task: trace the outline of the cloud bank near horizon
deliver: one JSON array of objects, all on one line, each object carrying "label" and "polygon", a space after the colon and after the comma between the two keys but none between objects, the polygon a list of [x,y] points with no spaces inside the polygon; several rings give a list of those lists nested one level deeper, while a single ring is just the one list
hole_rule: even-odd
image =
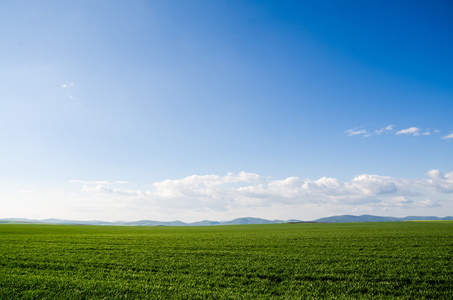
[{"label": "cloud bank near horizon", "polygon": [[81,190],[85,193],[109,198],[138,199],[143,203],[156,207],[164,207],[174,209],[195,209],[219,211],[225,211],[230,209],[270,207],[276,205],[293,206],[306,205],[353,206],[368,206],[384,208],[423,208],[440,207],[444,201],[453,201],[453,172],[444,174],[437,169],[428,171],[425,178],[403,178],[366,174],[359,175],[349,181],[343,182],[335,178],[323,177],[317,180],[303,179],[296,177],[291,177],[281,180],[275,180],[253,173],[242,172],[235,174],[229,173],[224,176],[214,175],[194,175],[179,179],[156,182],[152,184],[153,189],[147,190],[125,189],[116,187],[106,181],[91,182],[79,180],[70,182],[77,183],[83,183]]}]

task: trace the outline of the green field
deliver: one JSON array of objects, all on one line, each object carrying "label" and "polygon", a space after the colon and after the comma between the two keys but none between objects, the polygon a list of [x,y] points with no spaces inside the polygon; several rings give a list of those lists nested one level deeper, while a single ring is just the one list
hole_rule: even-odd
[{"label": "green field", "polygon": [[197,227],[143,227],[27,225],[0,224],[0,299],[264,299],[308,299],[312,298],[333,299],[387,299],[391,298],[412,299],[453,299],[453,222],[398,222],[392,223],[318,224],[289,224]]}]

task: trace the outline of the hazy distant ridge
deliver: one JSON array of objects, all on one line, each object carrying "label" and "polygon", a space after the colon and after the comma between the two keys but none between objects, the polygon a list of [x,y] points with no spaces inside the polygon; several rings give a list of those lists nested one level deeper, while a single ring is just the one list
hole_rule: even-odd
[{"label": "hazy distant ridge", "polygon": [[314,220],[315,222],[326,223],[342,223],[365,222],[384,222],[407,221],[430,221],[453,220],[453,217],[449,216],[443,218],[432,216],[409,216],[400,218],[396,217],[386,217],[370,215],[363,215],[359,216],[349,215],[341,215],[339,216],[333,216]]},{"label": "hazy distant ridge", "polygon": [[222,221],[224,222],[205,220],[191,223],[187,223],[179,221],[172,221],[168,222],[148,220],[133,221],[129,222],[121,221],[111,222],[95,220],[91,221],[64,220],[62,219],[49,219],[39,220],[20,218],[12,218],[0,219],[0,223],[12,223],[35,224],[55,224],[78,225],[87,225],[136,226],[201,226],[224,225],[236,225],[259,224],[295,223],[309,222],[328,223],[342,223],[365,222],[384,222],[407,221],[432,221],[453,220],[453,216],[448,216],[443,218],[432,216],[409,216],[401,218],[395,217],[387,217],[368,215],[355,216],[353,215],[338,215],[309,221],[291,220],[269,220],[265,219],[248,217],[235,219],[230,221]]},{"label": "hazy distant ridge", "polygon": [[14,223],[37,224],[55,224],[78,225],[112,225],[117,226],[121,225],[126,226],[200,226],[223,225],[235,225],[258,224],[270,224],[285,223],[288,221],[282,220],[269,220],[257,218],[246,217],[244,218],[239,218],[229,221],[222,221],[224,222],[206,220],[192,223],[187,223],[180,221],[169,221],[171,222],[148,220],[132,221],[128,222],[124,221],[118,221],[112,222],[95,220],[89,221],[68,220],[58,219],[48,219],[40,220],[20,218],[14,218],[0,219],[0,223]]}]

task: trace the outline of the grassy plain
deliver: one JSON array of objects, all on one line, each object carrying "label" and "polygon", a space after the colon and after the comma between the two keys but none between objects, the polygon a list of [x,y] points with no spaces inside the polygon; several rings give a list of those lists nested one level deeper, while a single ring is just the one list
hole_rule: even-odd
[{"label": "grassy plain", "polygon": [[393,223],[320,224],[293,224],[193,227],[142,227],[27,225],[0,224],[0,299],[273,299],[387,299],[391,298],[412,299],[453,299],[453,222],[399,222]]}]

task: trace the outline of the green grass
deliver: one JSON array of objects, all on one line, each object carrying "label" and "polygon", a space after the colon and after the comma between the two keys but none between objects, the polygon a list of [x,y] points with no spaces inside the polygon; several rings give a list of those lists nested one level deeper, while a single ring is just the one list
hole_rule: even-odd
[{"label": "green grass", "polygon": [[392,223],[319,224],[290,224],[198,227],[127,227],[27,225],[0,224],[0,299],[273,299],[387,299],[391,298],[412,299],[453,299],[453,222],[398,222]]}]

